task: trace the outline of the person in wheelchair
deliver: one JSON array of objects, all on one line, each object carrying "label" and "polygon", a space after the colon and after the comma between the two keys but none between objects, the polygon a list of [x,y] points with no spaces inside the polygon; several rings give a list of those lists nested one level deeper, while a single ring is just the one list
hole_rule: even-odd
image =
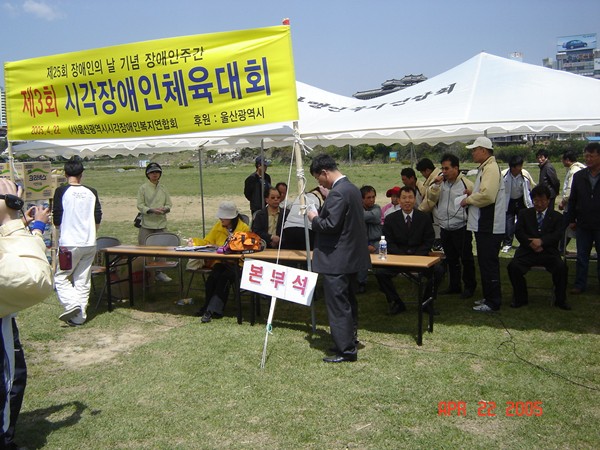
[{"label": "person in wheelchair", "polygon": [[[224,261],[205,261],[204,266],[209,266],[212,270],[205,283],[205,303],[197,313],[201,318],[201,323],[208,323],[214,318],[221,318],[227,301],[231,284],[236,280],[236,270],[240,270],[237,261],[231,263]],[[230,236],[237,232],[249,231],[249,225],[244,221],[245,217],[240,214],[234,202],[224,201],[220,203],[216,216],[218,220],[210,231],[203,239],[193,239],[195,245],[206,245],[223,246]]]}]

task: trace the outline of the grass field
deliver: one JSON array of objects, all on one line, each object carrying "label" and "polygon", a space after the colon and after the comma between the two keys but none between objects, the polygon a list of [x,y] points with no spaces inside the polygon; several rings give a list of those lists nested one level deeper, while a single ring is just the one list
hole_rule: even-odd
[{"label": "grass field", "polygon": [[[309,308],[278,301],[265,369],[260,369],[268,304],[262,304],[262,319],[253,328],[247,321],[249,304],[245,299],[245,323],[237,325],[233,303],[229,304],[224,318],[204,325],[193,315],[203,298],[202,290],[196,291],[195,305],[177,306],[175,295],[156,290],[144,303],[139,297],[134,308],[122,303],[110,314],[103,303],[95,311],[95,298],[90,307],[91,318],[83,328],[68,328],[57,319],[61,310],[54,296],[20,314],[19,322],[29,368],[29,382],[17,432],[18,443],[29,448],[80,449],[313,448],[317,449],[480,448],[600,449],[600,299],[597,280],[591,275],[589,293],[570,299],[573,309],[569,313],[549,306],[551,276],[542,272],[529,273],[530,305],[516,310],[507,307],[511,292],[505,267],[511,255],[502,255],[504,307],[499,314],[481,315],[471,311],[472,301],[452,296],[439,297],[434,333],[425,334],[423,347],[416,346],[416,304],[409,304],[407,313],[391,317],[374,279],[369,279],[367,294],[360,295],[359,361],[351,364],[328,365],[320,361],[331,345],[323,301],[316,301],[318,332],[311,334]],[[141,170],[124,172],[91,166],[85,173],[84,183],[97,188],[102,201],[115,211],[106,210],[100,234],[115,236],[127,243],[136,243],[137,230],[132,227],[136,190],[144,178]],[[185,213],[173,214],[168,227],[183,236],[201,235],[198,170],[166,168],[162,179]],[[204,167],[207,226],[211,227],[219,198],[235,198],[242,211],[249,208],[241,195],[244,179],[252,170],[252,166]],[[381,206],[387,201],[384,191],[399,182],[400,164],[341,167],[354,183],[375,185]],[[440,402],[464,402],[465,415],[439,415]],[[288,179],[287,167],[270,167],[273,182]],[[414,297],[414,289],[406,280],[397,280],[406,301]],[[528,167],[537,180],[538,169]],[[569,277],[572,282],[575,268],[571,265]],[[565,172],[556,164],[561,180]]]}]

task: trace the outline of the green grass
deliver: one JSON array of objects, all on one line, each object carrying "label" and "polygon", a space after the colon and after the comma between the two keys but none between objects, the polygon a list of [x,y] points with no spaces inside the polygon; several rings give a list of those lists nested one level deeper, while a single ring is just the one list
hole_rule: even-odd
[{"label": "green grass", "polygon": [[[20,314],[19,322],[29,368],[29,382],[17,432],[18,443],[33,448],[95,449],[296,448],[335,449],[466,448],[599,448],[600,390],[600,304],[596,279],[592,275],[588,294],[570,299],[574,311],[566,312],[548,306],[550,276],[542,272],[529,273],[530,293],[530,306],[516,310],[509,308],[510,286],[505,268],[510,256],[502,254],[504,306],[500,314],[482,315],[471,312],[472,301],[452,296],[439,297],[434,332],[425,334],[423,347],[416,346],[416,305],[410,303],[406,314],[388,317],[385,300],[370,277],[367,293],[359,297],[361,346],[358,363],[327,366],[321,360],[331,345],[323,300],[316,301],[318,332],[311,334],[309,309],[281,301],[277,303],[265,370],[260,368],[268,304],[262,303],[262,318],[254,328],[247,323],[249,303],[244,299],[244,324],[237,326],[234,305],[230,301],[224,318],[204,325],[193,315],[204,295],[196,290],[195,305],[175,306],[174,295],[156,291],[144,302],[138,297],[134,308],[122,303],[110,314],[103,304],[94,312],[95,299],[90,306],[91,320],[82,328],[67,328],[57,318],[61,310],[54,296]],[[143,175],[142,171],[87,170],[85,183],[98,188],[101,197],[134,195]],[[238,195],[252,166],[204,168],[206,196]],[[398,182],[400,165],[355,166],[342,168],[356,184],[372,183],[380,193],[379,204],[388,200],[380,194]],[[192,170],[165,169],[164,179],[173,195],[198,195],[198,173]],[[539,417],[506,417],[506,402],[542,401],[544,413]],[[128,221],[102,224],[101,234],[118,236],[125,242],[135,242],[136,232]],[[467,417],[437,415],[440,401],[465,401]],[[496,402],[495,417],[479,417],[477,412],[479,401]],[[408,301],[414,294],[414,286],[398,278],[399,289]],[[287,179],[286,168],[271,167],[272,180]],[[170,228],[185,231],[184,221],[170,224]]]}]

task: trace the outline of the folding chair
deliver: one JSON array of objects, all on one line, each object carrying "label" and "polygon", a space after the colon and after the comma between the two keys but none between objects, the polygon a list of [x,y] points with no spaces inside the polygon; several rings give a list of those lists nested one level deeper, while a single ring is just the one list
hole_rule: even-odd
[{"label": "folding chair", "polygon": [[96,305],[96,309],[98,308],[105,291],[108,283],[112,283],[111,276],[115,271],[117,266],[124,264],[124,263],[119,264],[121,260],[121,256],[115,256],[109,260],[110,273],[106,274],[106,267],[104,259],[104,254],[103,250],[106,248],[120,245],[121,243],[119,239],[112,237],[98,237],[96,240],[96,246],[97,250],[94,262],[91,269],[92,278],[91,276],[92,289],[96,295],[97,291],[94,281],[95,278],[101,275],[105,275],[105,281],[98,297]]},{"label": "folding chair", "polygon": [[[146,281],[146,271],[162,271],[166,270],[179,269],[179,298],[183,298],[183,274],[182,265],[180,259],[172,260],[168,260],[164,259],[158,260],[148,257],[144,257],[143,266],[142,284],[143,298],[145,301]],[[176,247],[180,245],[180,240],[179,236],[173,233],[165,232],[151,234],[147,237],[145,243],[146,246],[157,246]]]},{"label": "folding chair", "polygon": [[190,259],[186,267],[185,271],[191,274],[186,291],[185,297],[188,297],[195,274],[200,274],[204,283],[206,283],[206,279],[210,273],[212,269],[210,266],[204,266],[205,261],[196,259]]}]

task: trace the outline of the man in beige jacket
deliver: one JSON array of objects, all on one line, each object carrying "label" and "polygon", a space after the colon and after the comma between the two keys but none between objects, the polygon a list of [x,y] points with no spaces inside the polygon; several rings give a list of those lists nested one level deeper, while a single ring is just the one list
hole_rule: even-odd
[{"label": "man in beige jacket", "polygon": [[[52,272],[45,253],[46,248],[41,236],[49,215],[48,208],[34,207],[24,213],[23,219],[19,218],[19,211],[23,211],[23,202],[20,198],[22,191],[10,179],[0,179],[0,339],[1,343],[0,372],[5,374],[0,385],[0,448],[19,448],[13,441],[17,418],[19,414],[24,394],[27,377],[26,364],[15,318],[17,312],[41,302],[52,293]],[[28,229],[25,224],[33,221],[32,230]]]}]

